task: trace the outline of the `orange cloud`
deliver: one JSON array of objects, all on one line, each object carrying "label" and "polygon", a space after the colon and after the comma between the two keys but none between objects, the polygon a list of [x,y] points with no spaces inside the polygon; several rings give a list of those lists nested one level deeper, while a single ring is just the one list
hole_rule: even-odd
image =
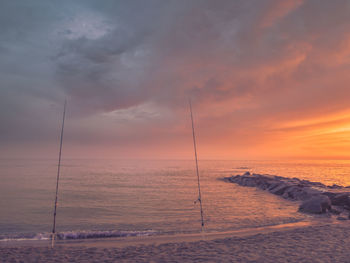
[{"label": "orange cloud", "polygon": [[261,27],[268,27],[272,25],[278,20],[284,17],[294,10],[296,9],[303,4],[304,0],[288,0],[280,1],[276,0],[278,1],[273,1],[273,2],[269,7],[267,11],[263,16],[261,20]]}]

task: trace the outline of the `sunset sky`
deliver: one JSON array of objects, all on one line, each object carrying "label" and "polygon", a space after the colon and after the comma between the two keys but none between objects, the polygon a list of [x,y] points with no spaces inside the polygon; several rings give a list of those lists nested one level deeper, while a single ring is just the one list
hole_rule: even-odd
[{"label": "sunset sky", "polygon": [[129,1],[99,0],[53,1],[38,0],[24,1],[1,0],[0,9],[0,158],[56,158],[64,100],[68,101],[63,152],[63,158],[139,158],[192,159],[193,153],[188,98],[192,99],[198,146],[199,159],[350,158],[350,0],[222,0],[218,1],[206,0],[135,0]]}]

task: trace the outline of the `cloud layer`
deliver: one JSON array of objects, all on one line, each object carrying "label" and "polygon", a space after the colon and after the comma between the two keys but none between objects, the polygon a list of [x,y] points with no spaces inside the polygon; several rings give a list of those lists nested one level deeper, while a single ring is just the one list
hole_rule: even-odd
[{"label": "cloud layer", "polygon": [[187,99],[191,97],[194,103],[196,123],[202,157],[214,158],[339,157],[348,157],[347,151],[350,147],[346,137],[349,130],[348,102],[350,98],[350,35],[348,29],[350,25],[350,2],[345,0],[329,1],[304,0],[294,1],[263,0],[237,1],[92,1],[5,1],[0,11],[0,73],[1,77],[0,102],[0,132],[1,156],[19,156],[30,153],[40,156],[53,152],[56,146],[63,100],[67,98],[69,107],[66,132],[67,150],[70,156],[145,157],[186,158],[191,156]]}]

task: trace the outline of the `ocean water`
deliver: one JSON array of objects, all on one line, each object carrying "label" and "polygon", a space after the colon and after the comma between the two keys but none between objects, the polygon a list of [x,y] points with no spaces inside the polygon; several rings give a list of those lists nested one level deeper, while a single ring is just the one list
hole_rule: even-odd
[{"label": "ocean water", "polygon": [[[61,239],[77,238],[172,234],[200,232],[200,221],[199,204],[193,203],[198,197],[197,181],[195,170],[194,161],[134,160],[89,160],[63,159],[60,179],[56,229]],[[305,220],[307,216],[297,212],[298,203],[285,200],[258,189],[240,186],[219,180],[224,177],[243,173],[247,171],[289,177],[296,177],[329,184],[350,185],[350,161],[335,161],[199,161],[205,227],[206,231],[225,231],[295,222]],[[47,239],[52,228],[57,164],[56,160],[0,160],[0,240],[24,238],[33,239]]]}]

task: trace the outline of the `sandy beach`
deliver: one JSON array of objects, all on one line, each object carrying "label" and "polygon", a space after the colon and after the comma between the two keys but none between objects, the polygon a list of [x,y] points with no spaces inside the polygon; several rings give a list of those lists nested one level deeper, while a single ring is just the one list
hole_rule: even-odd
[{"label": "sandy beach", "polygon": [[151,244],[146,242],[123,246],[112,240],[105,239],[100,241],[76,242],[58,242],[55,248],[51,249],[46,245],[9,245],[0,247],[1,261],[6,262],[350,262],[350,223],[346,222],[319,224],[313,225],[276,228],[261,228],[256,231],[242,231],[235,234],[229,234],[224,238],[216,239],[215,235],[204,237],[197,237],[178,239],[163,239]]}]

